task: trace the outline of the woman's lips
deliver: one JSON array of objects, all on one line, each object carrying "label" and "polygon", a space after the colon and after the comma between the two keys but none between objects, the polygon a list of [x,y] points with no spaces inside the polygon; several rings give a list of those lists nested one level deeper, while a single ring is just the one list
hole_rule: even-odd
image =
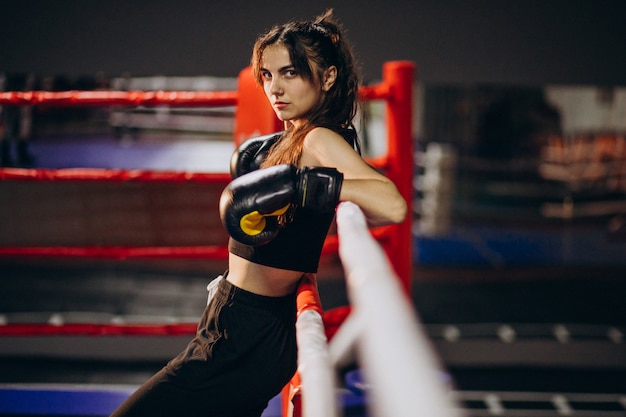
[{"label": "woman's lips", "polygon": [[284,102],[275,102],[274,105],[275,108],[279,110],[281,110],[287,107],[288,104]]}]

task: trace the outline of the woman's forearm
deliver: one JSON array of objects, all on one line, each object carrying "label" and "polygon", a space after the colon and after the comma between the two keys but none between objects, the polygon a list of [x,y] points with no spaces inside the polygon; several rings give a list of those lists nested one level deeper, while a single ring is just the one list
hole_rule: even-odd
[{"label": "woman's forearm", "polygon": [[343,185],[340,197],[341,201],[350,201],[358,205],[363,211],[369,223],[373,225],[380,225],[403,222],[406,217],[407,213],[407,203],[402,197],[393,183],[388,180],[383,181],[375,179],[344,179]]}]

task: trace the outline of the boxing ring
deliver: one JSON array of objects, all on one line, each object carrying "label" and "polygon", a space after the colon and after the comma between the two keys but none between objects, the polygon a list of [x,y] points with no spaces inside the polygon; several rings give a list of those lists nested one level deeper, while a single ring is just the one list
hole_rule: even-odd
[{"label": "boxing ring", "polygon": [[[249,67],[238,74],[238,91],[73,91],[55,92],[41,91],[19,92],[0,92],[0,106],[85,106],[98,107],[117,106],[134,107],[138,106],[205,107],[236,106],[234,134],[235,146],[252,136],[272,133],[282,130],[282,124],[276,117],[263,92],[256,84]],[[386,63],[383,68],[383,80],[380,84],[361,88],[359,93],[362,100],[384,100],[386,104],[387,142],[387,154],[368,161],[373,167],[382,171],[394,182],[407,202],[411,203],[413,190],[412,96],[414,63],[399,61]],[[47,170],[43,169],[1,168],[0,181],[13,181],[62,182],[67,181],[187,183],[225,185],[230,181],[230,174],[223,173],[158,172],[141,170],[75,169]],[[115,247],[46,247],[40,246],[18,247],[0,247],[0,256],[26,257],[33,256],[80,257],[95,257],[115,259],[139,258],[194,258],[227,259],[226,245],[187,247],[140,247],[116,245]],[[408,292],[411,269],[411,221],[407,218],[403,224],[377,228],[372,231],[382,244],[400,278]],[[330,236],[325,245],[325,253],[337,252],[337,241],[335,236]]]},{"label": "boxing ring", "polygon": [[[337,211],[337,223],[339,239],[339,254],[344,268],[352,311],[339,327],[329,343],[326,338],[320,304],[315,295],[315,283],[305,282],[299,291],[297,328],[299,359],[298,373],[292,387],[286,387],[283,393],[283,415],[322,416],[343,416],[336,400],[338,388],[335,371],[355,361],[365,376],[351,374],[347,379],[347,386],[367,385],[370,398],[368,403],[372,416],[460,416],[460,410],[453,401],[442,377],[445,373],[425,332],[421,329],[418,317],[382,249],[369,233],[364,215],[355,203],[341,203]],[[285,400],[299,394],[302,402]],[[375,304],[382,308],[372,308]],[[390,342],[393,347],[390,353]]]},{"label": "boxing ring", "polygon": [[[358,207],[344,202],[337,211],[337,233],[329,234],[322,254],[339,254],[345,271],[351,304],[328,318],[322,308],[314,277],[309,277],[299,289],[297,326],[300,357],[299,371],[282,395],[282,415],[331,416],[342,414],[337,399],[336,368],[358,359],[367,378],[373,380],[372,401],[374,415],[414,415],[423,413],[434,416],[451,416],[457,413],[440,381],[439,364],[408,301],[411,277],[411,215],[402,224],[368,229]],[[208,107],[236,106],[234,137],[235,146],[249,137],[283,130],[261,89],[256,86],[249,67],[239,74],[237,91],[74,91],[54,92],[40,91],[0,93],[0,106],[135,106]],[[363,100],[384,100],[386,109],[387,154],[367,161],[392,180],[411,208],[413,187],[412,100],[414,63],[399,61],[386,63],[383,68],[383,79],[380,84],[361,88],[360,95]],[[0,172],[0,182],[93,182],[118,184],[137,183],[204,184],[223,188],[230,180],[229,173],[159,172],[143,170],[89,169],[37,169],[3,168]],[[162,259],[228,259],[226,244],[196,246],[138,246],[134,245],[94,246],[1,246],[0,256],[17,258]],[[61,323],[4,323],[0,328],[0,337],[57,336],[154,335],[169,336],[193,334],[196,323]],[[22,391],[3,390],[0,399],[27,397],[33,402],[32,392],[53,398],[54,393],[79,397],[79,391]],[[110,406],[129,393],[126,387],[118,390],[104,390],[105,403]],[[388,348],[390,339],[399,350],[389,355]],[[0,411],[16,413],[16,409],[6,408]],[[98,411],[81,410],[87,416]],[[74,411],[65,410],[67,415],[77,415]],[[408,367],[418,372],[402,372]],[[84,395],[95,395],[93,389]],[[379,335],[387,334],[383,341]]]}]

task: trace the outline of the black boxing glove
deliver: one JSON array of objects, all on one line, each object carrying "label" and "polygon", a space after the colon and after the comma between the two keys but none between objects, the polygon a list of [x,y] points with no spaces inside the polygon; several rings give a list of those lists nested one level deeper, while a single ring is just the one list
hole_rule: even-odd
[{"label": "black boxing glove", "polygon": [[297,190],[298,194],[294,203],[302,207],[320,212],[324,212],[333,211],[339,202],[341,189],[343,181],[343,174],[338,171],[334,168],[322,167],[305,167],[297,171]]},{"label": "black boxing glove", "polygon": [[278,216],[284,214],[292,204],[308,209],[320,212],[333,211],[338,203],[344,175],[333,168],[320,167],[297,169],[293,165],[284,164],[266,168],[251,172],[235,179],[225,188],[220,199],[220,217],[225,228],[232,238],[247,245],[258,246],[265,244],[275,238],[279,231]]},{"label": "black boxing glove", "polygon": [[293,178],[295,174],[295,168],[290,165],[278,165],[250,172],[235,179],[227,185],[221,195],[219,207],[221,221],[227,231],[232,238],[247,245],[257,246],[265,244],[272,240],[279,232],[278,216],[285,213],[291,204],[296,193],[296,186]]},{"label": "black boxing glove", "polygon": [[261,164],[265,159],[269,150],[274,143],[281,137],[281,133],[275,133],[256,137],[248,139],[241,144],[233,153],[230,160],[230,174],[233,179],[250,172],[259,169]]}]

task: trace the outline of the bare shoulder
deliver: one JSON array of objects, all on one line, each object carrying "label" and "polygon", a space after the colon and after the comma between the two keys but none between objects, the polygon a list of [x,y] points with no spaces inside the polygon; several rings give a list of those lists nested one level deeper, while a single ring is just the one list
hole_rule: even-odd
[{"label": "bare shoulder", "polygon": [[336,141],[345,142],[342,136],[338,133],[328,128],[322,127],[316,127],[309,132],[305,138],[305,146],[322,146],[329,143],[331,144]]},{"label": "bare shoulder", "polygon": [[354,158],[360,160],[360,157],[345,140],[340,134],[330,129],[322,127],[316,127],[308,133],[304,140],[303,152],[301,161],[303,165],[318,166],[335,166],[341,162]]}]

